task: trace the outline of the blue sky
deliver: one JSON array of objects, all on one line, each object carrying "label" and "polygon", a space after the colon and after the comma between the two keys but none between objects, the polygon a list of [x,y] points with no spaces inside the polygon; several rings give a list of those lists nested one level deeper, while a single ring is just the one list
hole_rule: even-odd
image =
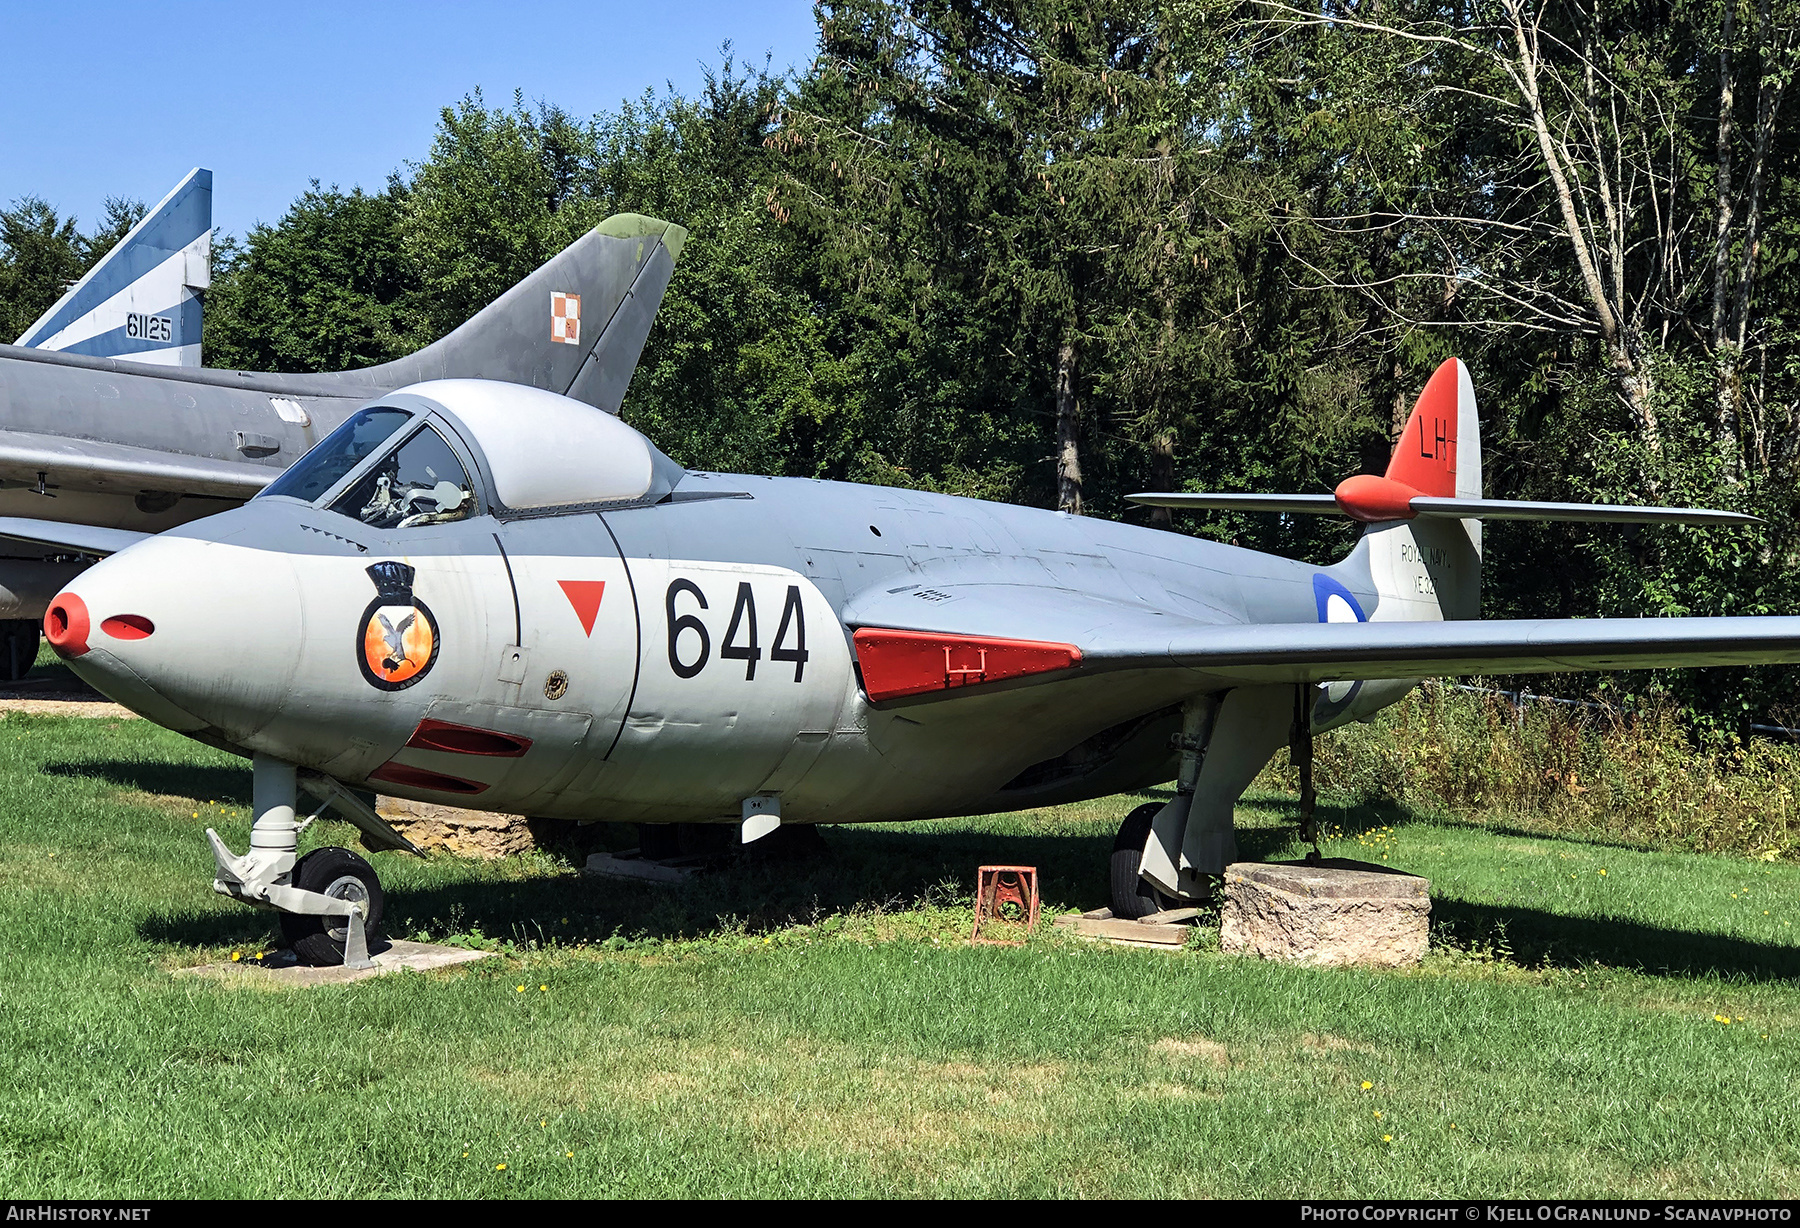
[{"label": "blue sky", "polygon": [[692,93],[729,39],[737,55],[758,61],[772,52],[776,69],[810,62],[816,39],[810,0],[662,0],[657,4],[573,3],[348,3],[320,0],[299,4],[93,2],[76,5],[17,3],[6,7],[0,39],[0,203],[35,194],[89,226],[109,194],[156,202],[194,165],[214,170],[214,224],[240,236],[256,221],[274,222],[312,178],[342,186],[380,187],[391,170],[426,153],[440,109],[479,86],[491,104],[510,100],[515,89],[584,117],[665,82]]}]

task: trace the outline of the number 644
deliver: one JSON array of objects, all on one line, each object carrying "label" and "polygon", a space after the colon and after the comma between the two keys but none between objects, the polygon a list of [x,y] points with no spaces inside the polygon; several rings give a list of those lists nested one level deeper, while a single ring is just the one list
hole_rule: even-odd
[{"label": "number 644", "polygon": [[[710,632],[696,612],[678,613],[677,599],[689,595],[700,611],[711,608],[701,588],[688,578],[678,578],[670,582],[665,597],[668,660],[673,673],[684,679],[696,678],[707,665],[713,653]],[[717,655],[722,659],[745,661],[745,680],[753,680],[764,654],[759,637],[755,594],[750,582],[740,582],[724,638]],[[799,586],[788,585],[776,635],[767,655],[770,661],[794,664],[793,682],[801,683],[808,656],[803,606]]]}]

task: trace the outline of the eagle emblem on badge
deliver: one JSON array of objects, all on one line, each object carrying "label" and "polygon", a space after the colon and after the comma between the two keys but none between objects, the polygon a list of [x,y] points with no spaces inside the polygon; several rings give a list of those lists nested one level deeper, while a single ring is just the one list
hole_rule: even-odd
[{"label": "eagle emblem on badge", "polygon": [[365,569],[378,591],[364,612],[357,647],[357,662],[365,679],[379,690],[398,691],[415,683],[431,669],[439,650],[439,629],[429,607],[412,593],[416,568],[398,561],[383,561]]}]

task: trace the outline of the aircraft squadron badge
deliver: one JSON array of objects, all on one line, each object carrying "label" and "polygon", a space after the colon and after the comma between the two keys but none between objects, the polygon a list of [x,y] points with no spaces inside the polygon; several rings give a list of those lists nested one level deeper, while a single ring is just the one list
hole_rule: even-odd
[{"label": "aircraft squadron badge", "polygon": [[406,563],[384,560],[365,569],[377,588],[377,596],[364,611],[358,645],[358,664],[366,681],[384,691],[399,691],[419,681],[435,662],[439,647],[439,630],[430,608],[412,594],[412,585],[417,570]]}]

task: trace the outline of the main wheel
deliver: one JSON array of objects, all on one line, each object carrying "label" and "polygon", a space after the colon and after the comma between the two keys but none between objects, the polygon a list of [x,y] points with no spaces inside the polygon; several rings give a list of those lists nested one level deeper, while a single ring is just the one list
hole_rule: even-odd
[{"label": "main wheel", "polygon": [[[375,943],[383,912],[383,893],[376,873],[366,860],[342,847],[323,847],[305,855],[295,865],[291,884],[297,888],[365,904],[364,933],[371,948]],[[318,966],[342,965],[348,936],[348,918],[282,913],[280,923],[283,937],[302,963]]]},{"label": "main wheel", "polygon": [[1178,906],[1180,901],[1165,894],[1142,879],[1139,870],[1155,816],[1162,809],[1163,803],[1148,803],[1133,810],[1124,820],[1115,839],[1109,867],[1111,906],[1114,916],[1121,919],[1135,919]]}]

